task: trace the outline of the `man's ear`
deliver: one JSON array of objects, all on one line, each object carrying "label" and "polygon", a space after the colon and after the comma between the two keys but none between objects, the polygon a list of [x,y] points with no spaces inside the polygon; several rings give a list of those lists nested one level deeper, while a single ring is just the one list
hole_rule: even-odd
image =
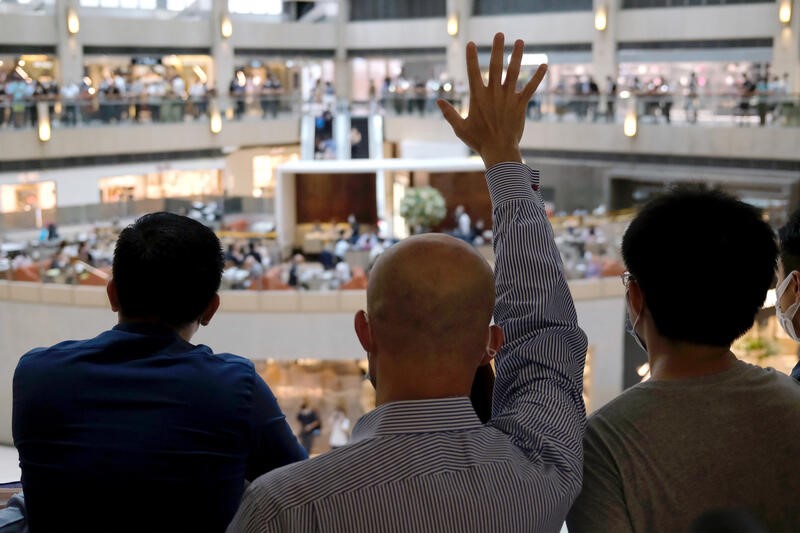
[{"label": "man's ear", "polygon": [[484,355],[480,363],[480,366],[488,365],[494,358],[502,346],[504,341],[504,334],[501,327],[495,324],[492,324],[489,329],[489,338]]},{"label": "man's ear", "polygon": [[360,310],[355,314],[354,321],[354,326],[356,334],[363,349],[368,353],[373,352],[373,342],[371,332],[369,326],[368,315],[364,310]]},{"label": "man's ear", "polygon": [[219,308],[221,302],[220,297],[217,292],[212,298],[201,316],[200,321],[201,326],[207,326]]},{"label": "man's ear", "polygon": [[[646,306],[646,303],[644,299],[644,295],[640,287],[636,281],[631,281],[628,286],[628,296],[630,308],[633,313],[636,313],[636,317],[638,317],[643,313]],[[635,319],[631,317],[632,322]]]},{"label": "man's ear", "polygon": [[119,312],[120,308],[117,290],[116,285],[112,277],[112,279],[108,281],[106,289],[107,295],[111,309],[114,313]]}]

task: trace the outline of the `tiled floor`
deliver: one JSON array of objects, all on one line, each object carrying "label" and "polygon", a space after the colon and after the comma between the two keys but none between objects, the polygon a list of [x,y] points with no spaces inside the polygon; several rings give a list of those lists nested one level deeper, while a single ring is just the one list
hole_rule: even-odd
[{"label": "tiled floor", "polygon": [[6,483],[20,481],[20,471],[18,463],[18,455],[16,449],[13,447],[0,445],[0,483]]}]

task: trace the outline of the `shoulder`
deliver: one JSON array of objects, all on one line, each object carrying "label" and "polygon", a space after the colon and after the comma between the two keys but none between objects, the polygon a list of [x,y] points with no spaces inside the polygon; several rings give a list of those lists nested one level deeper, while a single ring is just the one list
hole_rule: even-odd
[{"label": "shoulder", "polygon": [[313,506],[317,502],[348,491],[365,489],[373,483],[375,478],[375,469],[367,467],[368,459],[363,455],[371,448],[368,440],[342,447],[311,459],[291,464],[265,474],[255,480],[247,489],[244,499],[250,508],[258,510],[261,519],[265,521],[273,520],[283,513],[305,507]]},{"label": "shoulder", "polygon": [[102,343],[102,338],[103,334],[92,339],[84,340],[67,340],[48,347],[40,347],[34,348],[23,354],[19,361],[18,368],[36,364],[42,362],[46,362],[54,358],[63,356],[64,352],[78,352],[93,348]]}]

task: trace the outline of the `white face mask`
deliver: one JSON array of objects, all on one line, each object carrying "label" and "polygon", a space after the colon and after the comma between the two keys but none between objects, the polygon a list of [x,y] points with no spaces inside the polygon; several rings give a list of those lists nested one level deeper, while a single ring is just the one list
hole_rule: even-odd
[{"label": "white face mask", "polygon": [[777,317],[781,326],[790,338],[800,343],[800,336],[797,332],[794,325],[793,320],[795,316],[800,308],[800,300],[790,305],[784,312],[780,308],[780,301],[785,293],[793,277],[793,273],[790,273],[781,283],[776,290],[776,297],[777,299],[775,307]]},{"label": "white face mask", "polygon": [[[644,341],[635,329],[641,317],[641,312],[637,316],[635,321],[631,323],[630,316],[630,312],[626,310],[626,329],[628,333],[632,336],[639,347],[646,353],[648,353],[647,347]],[[626,290],[626,300],[629,304],[627,293]]]}]

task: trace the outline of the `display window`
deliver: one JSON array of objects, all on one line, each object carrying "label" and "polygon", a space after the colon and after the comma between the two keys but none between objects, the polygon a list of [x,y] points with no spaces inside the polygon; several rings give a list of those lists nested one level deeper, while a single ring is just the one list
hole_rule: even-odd
[{"label": "display window", "polygon": [[56,76],[57,64],[55,57],[47,54],[30,54],[14,55],[0,54],[0,84],[8,79],[12,72],[16,73],[20,77],[27,82],[53,83]]},{"label": "display window", "polygon": [[56,204],[56,185],[54,181],[44,181],[42,182],[0,185],[0,212],[4,213],[25,212],[35,210],[47,210],[55,208]]},{"label": "display window", "polygon": [[300,153],[298,148],[279,148],[271,151],[270,155],[255,156],[253,159],[253,196],[257,197],[274,198],[275,194],[276,180],[276,168],[281,165],[293,161],[297,161],[300,157]]},{"label": "display window", "polygon": [[203,196],[218,196],[223,194],[221,171],[216,169],[211,170],[171,170],[141,175],[125,175],[99,179],[100,196],[103,203],[111,203],[147,199],[174,198],[181,198]]}]

